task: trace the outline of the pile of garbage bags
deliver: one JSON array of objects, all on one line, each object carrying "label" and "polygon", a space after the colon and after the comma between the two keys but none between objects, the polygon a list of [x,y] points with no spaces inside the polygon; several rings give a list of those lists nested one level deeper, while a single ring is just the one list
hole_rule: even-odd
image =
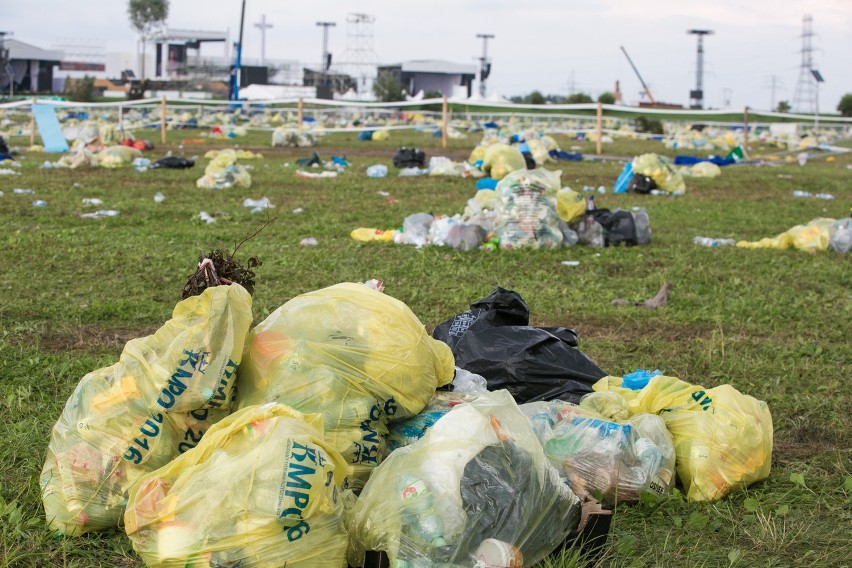
[{"label": "pile of garbage bags", "polygon": [[235,186],[247,189],[251,187],[251,176],[246,167],[237,164],[238,154],[234,149],[224,149],[215,154],[205,169],[204,175],[196,181],[197,188],[220,190],[227,189]]},{"label": "pile of garbage bags", "polygon": [[561,187],[561,172],[539,168],[531,170],[521,169],[510,173],[497,182],[495,189],[480,189],[467,203],[463,213],[450,216],[436,216],[430,213],[416,213],[405,217],[401,231],[361,228],[352,231],[351,238],[362,241],[388,241],[420,247],[429,244],[462,250],[504,248],[547,249],[573,245],[578,243],[596,247],[621,244],[632,245],[645,244],[651,241],[650,220],[646,210],[637,208],[633,211],[598,209],[580,194],[568,187]]},{"label": "pile of garbage bags", "polygon": [[287,302],[254,328],[249,338],[240,372],[238,407],[279,401],[305,413],[321,413],[325,422],[325,439],[342,454],[347,464],[344,487],[361,488],[381,459],[389,422],[417,415],[427,404],[437,388],[452,381],[454,370],[452,353],[446,345],[429,337],[423,325],[405,304],[365,284],[338,284],[338,285],[301,295]]},{"label": "pile of garbage bags", "polygon": [[621,396],[629,418],[644,414],[657,414],[662,418],[674,442],[677,474],[684,487],[687,499],[691,501],[710,501],[719,499],[731,492],[767,478],[771,464],[773,432],[772,419],[767,404],[741,393],[728,384],[708,389],[699,385],[693,385],[674,377],[641,372],[631,376],[602,378],[593,388],[597,392],[609,391]]},{"label": "pile of garbage bags", "polygon": [[679,195],[684,193],[686,189],[685,183],[679,170],[664,156],[657,154],[650,153],[636,156],[632,162],[632,172],[633,176],[627,189],[640,193],[648,193],[654,189],[658,189],[667,193]]},{"label": "pile of garbage bags", "polygon": [[736,243],[737,247],[754,249],[758,248],[777,249],[788,249],[792,248],[810,253],[825,251],[830,248],[837,252],[844,253],[852,250],[852,217],[839,220],[827,218],[817,218],[803,225],[797,225],[775,237],[769,237],[756,241],[740,241]]},{"label": "pile of garbage bags", "polygon": [[196,445],[210,427],[229,414],[236,369],[241,360],[245,340],[251,321],[251,296],[242,286],[214,286],[177,304],[171,319],[153,335],[128,341],[117,364],[87,374],[78,384],[53,428],[40,481],[47,520],[52,529],[70,536],[117,526],[125,507],[129,489],[140,477],[161,467]]},{"label": "pile of garbage bags", "polygon": [[419,441],[395,451],[375,470],[354,505],[349,519],[350,543],[348,559],[350,565],[362,566],[366,550],[386,551],[392,566],[425,566],[439,564],[463,566],[532,566],[547,556],[562,543],[580,520],[580,502],[547,460],[528,422],[507,391],[482,394],[471,402],[457,405],[433,425]]},{"label": "pile of garbage bags", "polygon": [[150,567],[202,566],[274,568],[292,565],[314,567],[343,566],[348,540],[341,522],[344,505],[339,490],[345,468],[344,458],[323,438],[323,419],[317,415],[304,415],[284,405],[274,403],[241,409],[213,426],[193,451],[181,455],[164,467],[143,477],[130,492],[124,526],[135,550]]}]

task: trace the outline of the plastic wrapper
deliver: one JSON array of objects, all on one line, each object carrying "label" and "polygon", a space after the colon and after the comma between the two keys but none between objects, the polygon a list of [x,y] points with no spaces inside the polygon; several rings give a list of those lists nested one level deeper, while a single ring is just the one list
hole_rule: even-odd
[{"label": "plastic wrapper", "polygon": [[494,229],[494,224],[496,216],[496,209],[499,205],[497,197],[496,191],[487,189],[482,189],[477,191],[474,197],[468,200],[462,215],[462,220],[468,223],[481,226],[486,233],[491,233]]},{"label": "plastic wrapper", "polygon": [[787,249],[792,248],[808,252],[824,251],[828,249],[836,221],[828,218],[817,218],[804,225],[798,225],[774,237],[767,237],[755,242],[741,241],[736,242],[737,247],[753,249],[757,248],[778,249]]},{"label": "plastic wrapper", "polygon": [[345,465],[340,455],[322,438],[322,419],[316,415],[304,415],[284,405],[270,404],[242,409],[213,426],[197,447],[141,479],[131,490],[124,526],[135,550],[150,567],[165,568],[204,567],[277,568],[284,566],[344,568],[347,537],[341,522],[343,503],[338,491]]},{"label": "plastic wrapper", "polygon": [[339,284],[331,287],[301,295],[287,302],[256,327],[250,335],[240,372],[238,403],[240,407],[268,402],[281,402],[303,412],[319,412],[325,420],[325,439],[341,453],[349,465],[346,487],[360,488],[380,459],[388,422],[417,415],[429,401],[437,388],[450,382],[453,377],[454,365],[451,351],[446,345],[429,337],[419,320],[404,303],[361,284]]},{"label": "plastic wrapper", "polygon": [[[659,415],[639,414],[631,418],[615,421],[589,408],[559,401],[523,404],[521,408],[530,421],[550,461],[567,480],[575,494],[582,500],[599,500],[606,506],[612,506],[617,502],[636,502],[643,493],[663,498],[670,493],[675,481],[675,455],[672,439]],[[587,398],[605,394],[615,393],[591,393]],[[590,407],[601,407],[600,403],[593,402]]]},{"label": "plastic wrapper", "polygon": [[501,180],[510,173],[519,170],[526,170],[526,162],[520,151],[515,147],[500,143],[487,146],[483,159],[482,170],[492,178],[497,180]]},{"label": "plastic wrapper", "polygon": [[171,319],[153,335],[128,341],[117,364],[87,374],[75,388],[52,432],[40,481],[46,517],[51,528],[70,535],[116,526],[124,510],[128,490],[133,482],[196,445],[210,426],[230,413],[233,386],[251,321],[251,295],[239,285],[209,287],[200,295],[183,300],[176,305]]},{"label": "plastic wrapper", "polygon": [[220,190],[230,188],[235,186],[247,189],[251,187],[251,177],[248,171],[243,167],[236,163],[238,156],[236,151],[231,149],[226,149],[218,152],[205,169],[205,173],[202,177],[198,179],[196,184],[199,188]]},{"label": "plastic wrapper", "polygon": [[446,157],[440,156],[436,156],[429,159],[428,166],[430,176],[445,176],[458,177],[463,176],[465,170],[462,164],[454,162]]},{"label": "plastic wrapper", "polygon": [[551,172],[544,169],[528,170],[524,169],[509,174],[498,183],[496,190],[499,205],[494,224],[501,248],[510,249],[528,247],[536,249],[543,248],[555,248],[561,245],[563,237],[559,227],[559,218],[556,211],[556,202],[554,198],[560,186],[559,181],[561,171]]},{"label": "plastic wrapper", "polygon": [[673,164],[665,157],[658,154],[649,153],[635,157],[632,163],[632,170],[635,176],[637,174],[647,176],[653,179],[658,188],[668,193],[682,194],[686,188],[685,183],[681,174]]},{"label": "plastic wrapper", "polygon": [[772,418],[766,403],[741,393],[728,384],[706,390],[703,386],[689,384],[677,378],[659,375],[648,378],[647,384],[631,384],[631,388],[625,388],[622,377],[606,377],[594,385],[595,391],[612,391],[624,397],[631,417],[641,413],[660,414],[674,441],[677,473],[690,501],[708,501],[720,499],[730,492],[768,478],[771,462],[773,433]]},{"label": "plastic wrapper", "polygon": [[56,163],[54,167],[67,167],[73,169],[84,167],[96,167],[98,163],[98,157],[84,147],[80,147],[73,150],[59,159]]},{"label": "plastic wrapper", "polygon": [[532,566],[554,550],[579,523],[580,502],[549,463],[528,422],[506,391],[483,394],[471,402],[458,405],[434,424],[419,441],[393,452],[375,471],[351,511],[347,512],[350,537],[349,565],[360,566],[366,549],[386,551],[392,566],[434,566],[447,564],[475,567],[489,546],[495,546],[508,553],[508,558],[491,566]]},{"label": "plastic wrapper", "polygon": [[118,145],[107,147],[96,155],[97,160],[100,167],[111,168],[121,167],[132,164],[135,159],[142,156],[141,151],[131,147]]}]

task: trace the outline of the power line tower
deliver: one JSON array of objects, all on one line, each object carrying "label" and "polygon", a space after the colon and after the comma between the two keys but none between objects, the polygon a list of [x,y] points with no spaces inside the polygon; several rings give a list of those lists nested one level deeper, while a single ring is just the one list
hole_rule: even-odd
[{"label": "power line tower", "polygon": [[766,77],[765,76],[764,88],[769,89],[771,94],[771,101],[769,109],[770,111],[774,111],[776,107],[775,100],[776,102],[776,91],[781,90],[785,90],[781,77],[777,75],[771,75]]},{"label": "power line tower", "polygon": [[690,92],[690,107],[699,109],[703,108],[703,92],[704,56],[703,39],[705,35],[710,35],[714,33],[712,30],[691,29],[686,33],[697,36],[697,54],[696,77],[696,88]]},{"label": "power line tower", "polygon": [[482,55],[480,59],[480,81],[479,90],[480,94],[483,98],[486,96],[487,88],[486,82],[491,70],[491,63],[488,58],[487,51],[488,40],[496,37],[492,34],[477,34],[476,37],[483,39],[483,48]]},{"label": "power line tower", "polygon": [[378,56],[373,49],[374,37],[374,28],[375,16],[363,13],[348,13],[347,18],[347,47],[341,58],[341,63],[339,67],[357,79],[358,90],[363,93],[369,91],[376,76],[378,61]]},{"label": "power line tower", "polygon": [[812,17],[806,14],[803,18],[802,46],[801,53],[801,61],[798,78],[793,99],[793,109],[797,111],[811,113],[816,111],[816,90],[814,78],[811,72],[814,68],[813,59],[813,50],[812,39],[815,35],[812,30]]}]

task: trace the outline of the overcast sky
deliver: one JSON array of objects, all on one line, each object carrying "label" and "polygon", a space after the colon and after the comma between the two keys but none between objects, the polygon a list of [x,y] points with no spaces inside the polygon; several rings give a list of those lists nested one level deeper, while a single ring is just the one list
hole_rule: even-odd
[{"label": "overcast sky", "polygon": [[[244,56],[259,58],[261,48],[260,31],[253,26],[263,14],[274,27],[267,31],[266,58],[295,59],[305,64],[319,61],[322,48],[322,33],[315,21],[336,21],[337,27],[331,29],[329,46],[337,62],[347,48],[347,12],[360,12],[374,15],[374,50],[380,62],[389,63],[412,59],[442,59],[475,65],[483,46],[476,33],[489,33],[497,36],[488,44],[493,67],[487,90],[509,96],[539,90],[545,93],[566,94],[573,90],[596,94],[613,88],[614,81],[619,78],[626,101],[637,103],[641,86],[618,46],[625,46],[658,101],[688,104],[689,90],[695,86],[696,38],[687,34],[688,29],[711,29],[716,33],[705,38],[705,106],[720,107],[728,97],[732,107],[769,108],[772,93],[769,85],[776,76],[775,101],[793,99],[801,61],[802,18],[806,14],[813,16],[814,63],[826,79],[819,92],[821,110],[834,110],[842,94],[852,91],[852,0],[436,0],[416,2],[361,0],[318,0],[310,2],[285,2],[278,0],[247,0]],[[89,0],[78,4],[55,0],[7,1],[2,8],[2,31],[12,31],[15,38],[48,49],[64,38],[102,42],[108,51],[134,52],[137,40],[126,15],[126,0]],[[229,31],[235,41],[239,24],[241,0],[171,0],[168,26],[172,28]]]}]

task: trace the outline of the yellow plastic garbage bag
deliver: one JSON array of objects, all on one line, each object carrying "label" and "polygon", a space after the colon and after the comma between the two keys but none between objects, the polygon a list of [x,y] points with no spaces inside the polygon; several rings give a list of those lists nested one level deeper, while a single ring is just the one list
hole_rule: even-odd
[{"label": "yellow plastic garbage bag", "polygon": [[720,499],[730,492],[768,478],[771,464],[773,430],[771,414],[766,403],[739,392],[728,384],[709,389],[697,385],[693,385],[674,377],[654,376],[639,391],[623,387],[622,377],[605,377],[593,386],[594,391],[612,391],[624,396],[631,416],[641,413],[660,414],[674,440],[677,472],[690,501],[708,501]]},{"label": "yellow plastic garbage bag", "polygon": [[804,225],[798,225],[772,238],[768,237],[757,241],[738,241],[735,246],[742,248],[757,248],[784,249],[793,248],[811,253],[827,250],[829,245],[836,220],[827,218],[817,218]]},{"label": "yellow plastic garbage bag", "polygon": [[224,149],[215,154],[205,169],[205,174],[197,180],[196,186],[203,189],[227,189],[236,186],[248,189],[251,185],[251,177],[247,169],[237,164],[238,154],[234,149]]},{"label": "yellow plastic garbage bag", "polygon": [[591,406],[626,415],[626,404],[619,408],[609,400],[599,400],[600,395],[610,395],[623,400],[621,396],[614,393],[605,392],[586,395],[580,405],[559,401],[526,403],[520,407],[529,420],[551,464],[565,477],[574,493],[582,500],[598,499],[606,506],[612,506],[617,502],[636,502],[644,494],[660,497],[668,496],[675,482],[675,452],[672,439],[662,418],[653,414],[641,413],[629,418],[616,420],[594,411]]},{"label": "yellow plastic garbage bag", "polygon": [[483,159],[483,163],[482,170],[488,174],[494,179],[500,180],[510,173],[519,170],[526,169],[526,163],[524,157],[517,148],[504,144],[498,144],[489,145],[486,150]]},{"label": "yellow plastic garbage bag", "polygon": [[472,150],[467,162],[474,165],[477,161],[484,160],[487,146],[478,145]]},{"label": "yellow plastic garbage bag", "polygon": [[355,228],[350,234],[350,237],[355,240],[362,242],[372,242],[376,241],[381,242],[393,242],[394,237],[397,232],[395,229],[386,230],[373,228],[362,228]]},{"label": "yellow plastic garbage bag", "polygon": [[325,439],[339,451],[350,465],[345,484],[355,489],[360,488],[379,461],[388,421],[414,416],[422,410],[438,387],[450,383],[454,374],[454,361],[451,350],[445,343],[432,339],[414,313],[402,302],[362,284],[345,283],[301,295],[287,302],[254,328],[247,342],[245,355],[239,371],[238,406],[242,407],[269,402],[281,402],[303,412],[322,414],[325,421]]},{"label": "yellow plastic garbage bag", "polygon": [[374,141],[382,141],[390,139],[390,132],[387,130],[378,130],[374,131],[371,139]]},{"label": "yellow plastic garbage bag", "polygon": [[[352,508],[346,512],[350,538],[348,561],[351,566],[361,566],[367,549],[387,552],[391,566],[475,566],[480,556],[485,556],[481,565],[514,567],[533,566],[556,548],[577,525],[580,514],[579,501],[548,461],[529,423],[507,390],[481,394],[469,403],[459,404],[435,422],[422,438],[393,452],[375,471]],[[507,553],[501,562],[489,557],[486,551],[495,547]]]},{"label": "yellow plastic garbage bag", "polygon": [[722,171],[720,167],[712,162],[702,161],[704,162],[699,162],[685,169],[688,174],[695,177],[716,177],[721,175]]},{"label": "yellow plastic garbage bag", "polygon": [[338,492],[345,466],[341,456],[322,438],[322,419],[316,415],[304,415],[284,405],[270,404],[242,409],[213,426],[197,446],[163,467],[145,476],[132,488],[125,517],[125,529],[137,552],[151,568],[218,567],[265,568],[295,567],[344,568],[347,543],[346,533],[340,521],[344,504]]},{"label": "yellow plastic garbage bag", "polygon": [[686,191],[685,183],[682,175],[666,157],[658,154],[649,153],[635,157],[632,163],[634,174],[639,174],[647,176],[653,179],[658,188],[668,193],[680,194]]},{"label": "yellow plastic garbage bag", "polygon": [[130,486],[140,477],[164,465],[181,453],[195,446],[210,426],[229,414],[236,369],[240,361],[251,321],[251,296],[241,285],[212,287],[177,304],[171,319],[153,335],[128,341],[117,364],[87,374],[76,387],[52,431],[40,482],[47,521],[52,529],[71,535],[116,526],[121,518]]},{"label": "yellow plastic garbage bag", "polygon": [[135,159],[142,156],[142,152],[135,148],[119,145],[107,147],[96,155],[100,167],[111,168],[116,168],[132,164]]},{"label": "yellow plastic garbage bag", "polygon": [[556,195],[557,208],[556,209],[559,218],[569,224],[578,220],[585,214],[586,208],[586,200],[582,195],[570,188],[566,187],[559,190]]}]

